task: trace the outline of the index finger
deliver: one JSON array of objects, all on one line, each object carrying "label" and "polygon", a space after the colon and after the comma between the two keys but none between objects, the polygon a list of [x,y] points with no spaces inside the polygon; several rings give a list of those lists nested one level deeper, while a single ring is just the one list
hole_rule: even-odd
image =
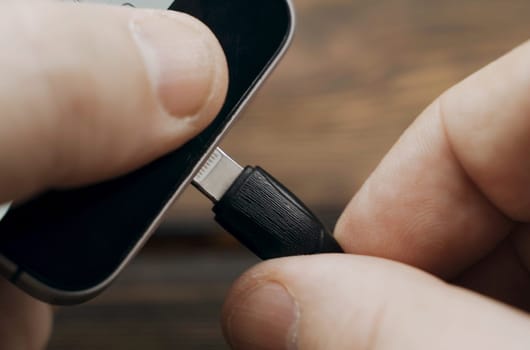
[{"label": "index finger", "polygon": [[530,163],[527,158],[530,144],[530,44],[526,43],[473,75],[446,92],[428,107],[403,135],[366,182],[345,210],[336,228],[336,235],[346,251],[389,258],[411,264],[444,276],[453,276],[489,252],[510,233],[516,222],[530,221]]}]

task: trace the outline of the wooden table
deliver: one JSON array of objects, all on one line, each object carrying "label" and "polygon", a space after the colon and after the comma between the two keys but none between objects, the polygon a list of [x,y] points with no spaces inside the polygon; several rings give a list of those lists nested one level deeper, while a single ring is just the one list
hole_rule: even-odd
[{"label": "wooden table", "polygon": [[[300,196],[331,226],[351,196],[402,132],[430,101],[448,87],[529,37],[530,2],[526,0],[296,0],[299,27],[294,43],[285,59],[223,144],[224,148],[243,164],[258,164],[266,168]],[[218,323],[219,312],[226,289],[237,275],[257,261],[214,225],[210,219],[209,203],[192,191],[188,191],[178,202],[159,234],[110,289],[97,299],[83,306],[58,310],[55,332],[49,348],[53,350],[72,349],[225,349]]]}]

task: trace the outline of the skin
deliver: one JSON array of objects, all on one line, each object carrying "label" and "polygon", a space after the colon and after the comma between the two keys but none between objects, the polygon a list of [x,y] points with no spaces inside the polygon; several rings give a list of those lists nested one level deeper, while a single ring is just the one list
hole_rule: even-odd
[{"label": "skin", "polygon": [[[223,312],[223,326],[229,343],[236,349],[526,349],[530,343],[529,292],[530,243],[528,222],[530,218],[530,166],[527,160],[530,138],[529,68],[530,44],[525,44],[448,91],[428,107],[400,139],[346,209],[335,231],[338,239],[349,254],[280,259],[262,264],[240,277],[229,294]],[[76,186],[104,180],[133,169],[182,144],[205,126],[218,111],[226,92],[226,67],[220,48],[206,28],[186,16],[158,19],[159,29],[141,27],[150,12],[92,6],[82,7],[36,0],[31,6],[14,1],[4,1],[0,6],[0,45],[5,55],[0,56],[1,81],[0,86],[0,201],[22,200],[49,188]],[[0,287],[0,349],[43,349],[51,328],[51,309],[2,281]],[[170,50],[174,57],[152,55],[152,44],[168,33],[183,36],[184,50]],[[180,66],[160,75],[158,62],[178,62]],[[190,62],[203,62],[200,68],[188,66]],[[192,69],[197,69],[197,74],[185,75]],[[180,96],[169,102],[166,96]]]},{"label": "skin", "polygon": [[[221,48],[214,36],[204,25],[184,14],[148,10],[44,1],[13,1],[0,2],[0,106],[0,203],[15,200],[24,200],[40,192],[55,188],[66,188],[100,181],[129,172],[180,146],[203,129],[217,114],[225,98],[228,83],[226,61]],[[0,280],[0,349],[31,350],[44,348],[51,330],[52,317],[50,307],[28,296],[4,280]]]},{"label": "skin", "polygon": [[336,236],[348,254],[286,258],[261,264],[244,274],[235,284],[229,294],[223,310],[223,325],[228,341],[234,349],[378,349],[527,349],[530,342],[530,215],[530,98],[530,43],[527,42],[445,92],[424,111],[395,144],[345,210],[335,230]]}]

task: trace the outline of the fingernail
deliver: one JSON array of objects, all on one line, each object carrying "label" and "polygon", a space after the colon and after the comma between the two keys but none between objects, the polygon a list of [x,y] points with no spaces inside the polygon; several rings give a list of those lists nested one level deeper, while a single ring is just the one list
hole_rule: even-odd
[{"label": "fingernail", "polygon": [[274,350],[292,350],[296,349],[297,324],[299,313],[297,305],[291,296],[284,287],[277,283],[268,283],[250,291],[248,295],[230,306],[230,313],[226,321],[227,325],[225,331],[229,342],[233,349]]},{"label": "fingernail", "polygon": [[131,20],[131,31],[145,61],[150,75],[161,101],[167,112],[176,117],[188,117],[196,115],[202,108],[209,98],[216,75],[216,67],[219,62],[219,56],[223,55],[222,50],[213,36],[203,25],[187,16],[179,13],[154,11],[143,11]]}]

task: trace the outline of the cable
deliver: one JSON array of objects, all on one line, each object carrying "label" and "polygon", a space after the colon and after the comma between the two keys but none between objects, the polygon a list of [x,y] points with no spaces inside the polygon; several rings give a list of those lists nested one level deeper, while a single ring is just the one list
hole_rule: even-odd
[{"label": "cable", "polygon": [[280,183],[260,167],[250,167],[243,168],[217,147],[192,183],[215,204],[213,210],[217,222],[261,259],[269,259],[287,256],[327,253],[342,253],[343,251],[339,244],[318,219],[302,202]]}]

